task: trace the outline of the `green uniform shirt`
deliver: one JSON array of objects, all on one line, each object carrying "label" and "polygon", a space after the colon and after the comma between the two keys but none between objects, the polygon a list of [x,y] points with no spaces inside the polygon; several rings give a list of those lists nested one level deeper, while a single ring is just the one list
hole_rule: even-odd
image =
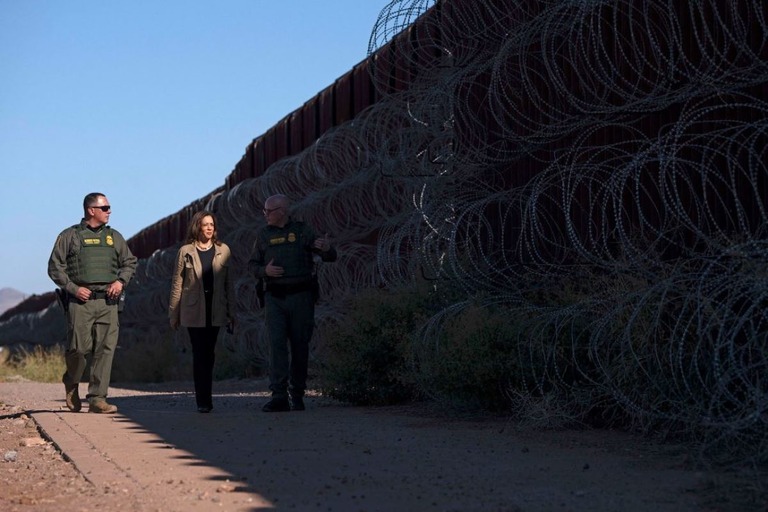
[{"label": "green uniform shirt", "polygon": [[[95,229],[88,227],[83,218],[79,224],[65,229],[58,235],[48,262],[48,274],[55,284],[74,296],[80,286],[86,286],[90,283],[77,282],[72,279],[73,269],[67,264],[81,252],[81,230],[92,230],[95,238],[101,238],[104,230],[110,230],[111,237],[104,237],[110,241],[117,257],[117,270],[116,277],[126,285],[134,275],[137,263],[137,259],[132,253],[122,235],[117,231],[105,225]],[[100,287],[106,289],[106,285]]]},{"label": "green uniform shirt", "polygon": [[[293,284],[309,281],[312,276],[314,263],[313,254],[319,254],[323,261],[336,261],[336,252],[334,248],[324,253],[318,251],[313,248],[314,241],[317,237],[313,229],[304,222],[289,220],[285,227],[280,227],[267,225],[258,232],[253,255],[249,263],[249,269],[256,278],[266,278],[270,283],[281,284]],[[283,267],[284,275],[279,278],[266,277],[266,267],[271,261],[273,265]]]}]

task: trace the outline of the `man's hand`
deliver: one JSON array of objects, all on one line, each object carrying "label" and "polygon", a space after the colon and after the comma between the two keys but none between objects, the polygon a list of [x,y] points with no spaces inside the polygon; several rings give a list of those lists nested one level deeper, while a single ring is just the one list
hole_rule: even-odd
[{"label": "man's hand", "polygon": [[123,290],[123,283],[118,280],[110,284],[106,292],[107,297],[111,299],[115,299],[119,297]]},{"label": "man's hand", "polygon": [[274,265],[274,258],[265,266],[265,272],[267,276],[272,277],[280,277],[284,275],[284,271],[283,267],[278,266]]},{"label": "man's hand", "polygon": [[327,252],[331,248],[329,237],[327,233],[323,237],[319,237],[315,239],[313,246],[316,249],[322,252]]},{"label": "man's hand", "polygon": [[90,289],[83,287],[79,287],[75,295],[76,298],[81,301],[84,302],[88,301],[90,299],[91,291]]}]

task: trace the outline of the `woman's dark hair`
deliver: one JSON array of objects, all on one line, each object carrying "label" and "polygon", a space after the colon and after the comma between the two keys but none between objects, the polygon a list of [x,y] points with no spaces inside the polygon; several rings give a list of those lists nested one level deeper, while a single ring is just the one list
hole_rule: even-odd
[{"label": "woman's dark hair", "polygon": [[194,214],[191,220],[188,228],[187,239],[187,243],[193,243],[198,240],[199,235],[201,231],[201,227],[202,219],[207,216],[212,217],[214,224],[214,232],[212,238],[212,242],[217,245],[220,245],[220,241],[217,238],[217,232],[216,227],[217,223],[215,215],[211,212],[206,210],[202,210]]}]

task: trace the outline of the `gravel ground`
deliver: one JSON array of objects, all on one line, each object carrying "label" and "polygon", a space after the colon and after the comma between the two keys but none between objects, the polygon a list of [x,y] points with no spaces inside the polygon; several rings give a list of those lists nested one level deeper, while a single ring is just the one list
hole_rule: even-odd
[{"label": "gravel ground", "polygon": [[111,511],[139,511],[148,509],[142,508],[139,497],[129,496],[118,489],[97,487],[87,480],[65,456],[56,447],[53,442],[42,437],[35,422],[21,407],[0,403],[0,480],[0,510],[7,512],[61,512],[76,511],[80,512],[104,510],[106,504]]},{"label": "gravel ground", "polygon": [[[306,412],[265,415],[257,410],[267,395],[264,381],[215,382],[215,411],[208,416],[195,413],[190,383],[112,388],[112,398],[121,411],[107,422],[103,415],[73,414],[63,409],[61,385],[22,382],[0,383],[0,510],[7,512],[85,511],[224,510],[243,511],[284,510],[375,511],[379,510],[524,512],[531,511],[699,511],[768,511],[768,500],[756,498],[754,476],[732,471],[703,471],[690,467],[691,457],[680,447],[656,444],[623,433],[600,431],[535,432],[516,429],[503,419],[457,420],[420,407],[353,408],[311,395]],[[80,471],[76,456],[61,451],[55,435],[50,440],[34,419],[42,414],[81,432],[100,451],[103,464],[113,465],[124,478],[110,482]],[[211,475],[231,474],[232,482]],[[128,453],[114,449],[120,444]]]}]

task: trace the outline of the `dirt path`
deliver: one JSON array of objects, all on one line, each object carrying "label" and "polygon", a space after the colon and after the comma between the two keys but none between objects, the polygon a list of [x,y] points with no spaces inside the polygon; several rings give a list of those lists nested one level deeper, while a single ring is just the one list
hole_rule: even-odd
[{"label": "dirt path", "polygon": [[119,511],[247,511],[270,510],[327,511],[650,511],[656,512],[765,510],[765,503],[745,503],[734,490],[751,484],[728,473],[701,472],[686,467],[688,454],[674,447],[662,447],[622,433],[599,431],[567,432],[519,432],[502,420],[458,421],[427,414],[415,407],[353,408],[317,397],[308,398],[305,412],[264,414],[259,409],[267,394],[263,380],[215,383],[215,410],[210,414],[197,414],[189,383],[113,389],[111,400],[121,408],[117,415],[74,414],[63,409],[62,385],[21,382],[0,385],[0,511],[60,512],[108,509]]}]

